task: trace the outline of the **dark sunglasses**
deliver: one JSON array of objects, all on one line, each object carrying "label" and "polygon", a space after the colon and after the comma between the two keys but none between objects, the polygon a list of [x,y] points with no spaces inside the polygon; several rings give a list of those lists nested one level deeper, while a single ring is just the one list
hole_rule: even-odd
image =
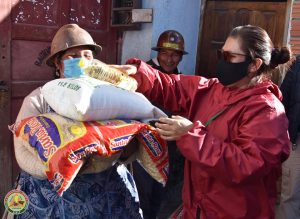
[{"label": "dark sunglasses", "polygon": [[250,57],[250,56],[245,54],[235,53],[227,51],[225,51],[221,49],[217,50],[217,58],[219,59],[223,59],[224,61],[231,62],[232,58],[233,58],[239,55],[239,56],[243,56],[251,58]]}]

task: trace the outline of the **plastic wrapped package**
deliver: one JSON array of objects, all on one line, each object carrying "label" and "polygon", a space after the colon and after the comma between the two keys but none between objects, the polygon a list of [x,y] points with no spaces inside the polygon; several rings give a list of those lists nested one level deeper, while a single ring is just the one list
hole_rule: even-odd
[{"label": "plastic wrapped package", "polygon": [[[117,159],[120,156],[115,156],[121,153],[133,138],[137,138],[139,143],[138,154],[143,154],[137,156],[146,170],[155,179],[160,183],[165,184],[167,179],[168,163],[168,158],[166,142],[160,138],[159,134],[150,125],[134,120],[110,120],[87,122],[82,122],[70,119],[59,115],[55,113],[49,113],[24,119],[10,127],[18,140],[27,147],[31,147],[44,165],[47,177],[54,189],[60,196],[68,188],[83,165],[86,159],[92,156],[100,156],[104,159],[113,156]],[[103,169],[107,168],[106,164]]]},{"label": "plastic wrapped package", "polygon": [[162,116],[166,116],[160,109],[152,105],[150,101],[146,97],[139,93],[130,91],[117,87],[110,83],[89,77],[82,77],[78,78],[63,78],[50,81],[43,86],[41,91],[46,101],[54,111],[63,116],[80,121],[90,121],[112,119],[120,118],[129,119],[135,119],[137,120],[151,118],[158,118]]}]

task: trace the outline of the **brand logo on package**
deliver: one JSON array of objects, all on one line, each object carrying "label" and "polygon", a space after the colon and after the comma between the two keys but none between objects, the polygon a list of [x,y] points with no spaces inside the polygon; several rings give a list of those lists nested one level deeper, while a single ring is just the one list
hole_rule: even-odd
[{"label": "brand logo on package", "polygon": [[130,141],[133,138],[132,135],[125,135],[127,136],[123,136],[113,139],[112,138],[111,145],[111,150],[116,151],[123,149]]},{"label": "brand logo on package", "polygon": [[20,214],[24,213],[27,209],[29,204],[29,200],[28,197],[23,191],[19,190],[12,190],[8,192],[4,199],[4,204],[6,209],[10,212],[14,214]]}]

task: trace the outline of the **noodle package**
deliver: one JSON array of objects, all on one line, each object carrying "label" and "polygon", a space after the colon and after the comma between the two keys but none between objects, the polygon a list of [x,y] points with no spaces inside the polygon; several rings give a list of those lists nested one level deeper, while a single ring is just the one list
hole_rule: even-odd
[{"label": "noodle package", "polygon": [[157,132],[150,125],[133,120],[108,120],[89,122],[82,122],[73,120],[59,115],[55,113],[40,114],[42,115],[27,118],[11,126],[10,128],[18,139],[20,139],[25,146],[32,148],[43,163],[47,167],[46,174],[55,191],[60,195],[68,188],[82,166],[86,158],[92,156],[96,156],[109,157],[115,154],[120,154],[123,150],[133,138],[137,139],[139,144],[137,156],[141,163],[149,174],[160,183],[165,184],[167,179],[168,167],[168,159],[166,142],[162,140]]}]

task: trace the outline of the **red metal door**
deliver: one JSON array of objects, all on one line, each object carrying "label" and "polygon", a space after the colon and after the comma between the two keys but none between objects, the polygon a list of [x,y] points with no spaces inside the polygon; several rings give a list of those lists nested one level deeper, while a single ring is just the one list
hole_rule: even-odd
[{"label": "red metal door", "polygon": [[12,184],[19,170],[14,157],[12,141],[12,136],[8,129],[8,125],[14,122],[24,97],[37,87],[42,85],[47,81],[52,79],[54,74],[54,69],[49,68],[44,62],[50,51],[50,44],[53,37],[58,28],[67,23],[76,23],[90,32],[96,43],[102,46],[102,52],[96,57],[107,63],[117,63],[117,38],[116,31],[110,28],[110,15],[111,1],[95,0],[84,1],[79,0],[2,0],[0,2],[0,116],[0,189],[0,213],[3,213],[3,199],[6,193],[12,188]]}]

